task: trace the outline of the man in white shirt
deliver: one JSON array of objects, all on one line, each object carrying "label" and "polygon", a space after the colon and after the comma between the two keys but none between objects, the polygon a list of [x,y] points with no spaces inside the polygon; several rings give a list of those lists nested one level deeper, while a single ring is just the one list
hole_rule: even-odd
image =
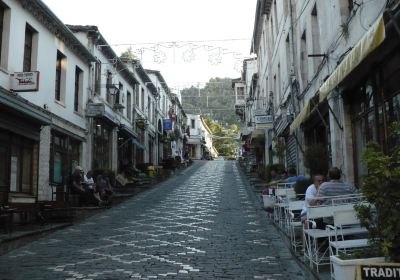
[{"label": "man in white shirt", "polygon": [[320,186],[324,180],[324,176],[320,174],[316,174],[315,176],[314,174],[313,181],[314,183],[307,188],[305,195],[305,202],[303,208],[301,212],[301,219],[303,222],[306,218],[307,207],[310,206],[316,205],[319,201],[315,199],[317,196],[318,191]]}]

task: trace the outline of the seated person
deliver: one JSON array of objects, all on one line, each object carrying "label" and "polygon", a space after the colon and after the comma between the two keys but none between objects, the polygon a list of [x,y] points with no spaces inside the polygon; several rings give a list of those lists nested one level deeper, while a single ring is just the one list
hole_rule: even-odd
[{"label": "seated person", "polygon": [[[317,197],[323,197],[336,196],[353,194],[357,192],[356,188],[352,185],[344,182],[340,180],[341,176],[341,171],[338,167],[333,167],[329,169],[328,173],[328,177],[329,181],[322,183],[318,191]],[[321,203],[326,205],[330,203],[332,201],[329,199],[320,199]]]},{"label": "seated person", "polygon": [[[303,224],[307,217],[307,207],[310,206],[318,205],[320,203],[319,202],[316,198],[318,191],[319,188],[324,179],[324,176],[320,174],[316,174],[313,178],[313,184],[310,185],[307,189],[305,194],[305,198],[304,205],[301,212],[300,217],[301,215],[301,222],[302,220]],[[307,225],[304,226],[307,227]]]},{"label": "seated person", "polygon": [[294,183],[300,180],[304,180],[307,178],[303,175],[297,175],[297,172],[295,168],[293,167],[292,167],[288,169],[288,178],[283,182],[288,183]]},{"label": "seated person", "polygon": [[90,169],[85,176],[84,174],[84,179],[83,184],[86,192],[94,194],[93,195],[97,201],[99,201],[101,200],[98,191],[97,193],[96,185],[93,178],[93,173]]},{"label": "seated person", "polygon": [[90,170],[84,175],[84,179],[83,181],[86,188],[90,190],[94,190],[95,188],[95,183],[93,178],[93,174],[91,170]]},{"label": "seated person", "polygon": [[96,178],[96,188],[102,201],[108,204],[111,203],[111,199],[113,192],[111,184],[108,176],[102,174],[98,174]]},{"label": "seated person", "polygon": [[[328,172],[328,177],[329,181],[322,183],[320,186],[316,197],[321,205],[327,205],[331,204],[332,200],[325,197],[347,195],[358,193],[357,192],[356,188],[352,185],[344,182],[340,180],[341,176],[341,170],[336,167],[331,167]],[[324,224],[333,224],[333,218],[329,217],[323,219]]]},{"label": "seated person", "polygon": [[71,179],[71,193],[79,195],[78,206],[81,206],[90,204],[94,204],[98,203],[99,199],[98,196],[94,195],[92,191],[91,193],[88,188],[84,182],[84,172],[82,167],[78,166],[76,166]]}]

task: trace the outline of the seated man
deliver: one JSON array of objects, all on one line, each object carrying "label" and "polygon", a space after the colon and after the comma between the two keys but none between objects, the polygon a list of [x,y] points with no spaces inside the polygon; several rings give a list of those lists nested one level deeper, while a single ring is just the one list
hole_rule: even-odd
[{"label": "seated man", "polygon": [[[328,177],[329,181],[322,183],[319,188],[317,195],[317,199],[321,205],[327,205],[331,204],[332,200],[325,197],[335,196],[348,195],[357,193],[357,189],[352,185],[344,182],[340,180],[341,176],[341,170],[336,167],[331,167],[328,172]],[[333,218],[329,217],[323,219],[324,225],[321,225],[324,229],[326,224],[333,224]]]},{"label": "seated man", "polygon": [[98,192],[103,203],[108,204],[112,203],[111,202],[112,194],[113,194],[112,187],[110,182],[109,177],[103,174],[99,174],[96,178],[96,188]]},{"label": "seated man", "polygon": [[[341,176],[341,171],[338,167],[333,167],[329,169],[328,173],[328,177],[329,181],[322,183],[320,187],[318,192],[317,197],[323,197],[336,196],[353,194],[357,192],[356,188],[352,185],[344,182],[340,180]],[[322,201],[321,199],[321,204],[328,204],[332,201],[328,199],[323,199]]]},{"label": "seated man", "polygon": [[316,174],[313,178],[313,184],[310,185],[307,189],[305,193],[305,198],[304,205],[301,212],[301,220],[303,223],[306,219],[307,215],[307,207],[310,206],[318,205],[320,203],[319,202],[316,198],[319,188],[322,183],[324,179],[324,176],[320,174]]}]

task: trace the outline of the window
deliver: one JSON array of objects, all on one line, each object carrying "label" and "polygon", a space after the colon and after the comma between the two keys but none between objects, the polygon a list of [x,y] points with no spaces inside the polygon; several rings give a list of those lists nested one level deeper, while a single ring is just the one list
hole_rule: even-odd
[{"label": "window", "polygon": [[[320,44],[320,34],[318,18],[317,9],[317,5],[315,4],[311,14],[311,26],[312,38],[313,54],[319,54],[321,53]],[[321,57],[312,57],[313,62],[314,68],[314,73],[316,73],[319,65],[321,61]]]},{"label": "window", "polygon": [[34,30],[28,25],[26,25],[25,32],[24,54],[23,67],[23,72],[27,72],[32,71],[32,60],[33,42]]},{"label": "window", "polygon": [[112,103],[112,100],[111,89],[113,85],[112,82],[112,73],[109,71],[107,71],[107,75],[106,88],[107,89],[106,94],[106,100],[108,103]]},{"label": "window", "polygon": [[94,131],[93,140],[93,163],[92,168],[95,169],[105,168],[110,168],[111,152],[111,134],[112,128],[105,123],[98,119],[94,120],[94,128],[93,126]]},{"label": "window", "polygon": [[5,130],[0,129],[0,154],[2,159],[0,175],[0,186],[4,191],[21,192],[31,194],[34,186],[36,184],[37,180],[38,143],[29,139],[9,132]]},{"label": "window", "polygon": [[131,102],[132,102],[131,98],[131,94],[128,90],[127,92],[127,117],[131,122],[132,120],[132,111]]},{"label": "window", "polygon": [[74,98],[74,111],[77,112],[81,112],[82,110],[82,105],[81,107],[82,99],[82,91],[83,77],[83,71],[78,67],[76,67],[75,72],[75,79]]},{"label": "window", "polygon": [[141,109],[143,112],[145,108],[144,103],[145,92],[144,88],[141,88]]},{"label": "window", "polygon": [[308,59],[307,48],[306,33],[306,29],[301,36],[300,51],[300,68],[302,83],[303,89],[307,86],[308,82]]},{"label": "window", "polygon": [[2,48],[3,46],[2,41],[4,25],[4,21],[5,7],[1,5],[0,6],[0,57],[2,54]]},{"label": "window", "polygon": [[191,128],[194,129],[195,129],[195,119],[191,119]]},{"label": "window", "polygon": [[73,168],[80,163],[80,142],[64,134],[52,130],[51,138],[50,169],[50,179],[51,183],[55,185],[59,185],[68,184],[68,180],[73,171]]},{"label": "window", "polygon": [[274,3],[274,13],[273,20],[275,20],[275,33],[278,37],[279,27],[278,16],[277,9],[277,5],[275,0]]},{"label": "window", "polygon": [[63,91],[65,84],[65,63],[66,57],[59,51],[57,51],[56,67],[55,88],[55,100],[58,101],[63,102],[64,100],[64,91]]},{"label": "window", "polygon": [[9,47],[8,45],[10,33],[10,10],[1,0],[0,3],[0,63],[2,67],[7,68],[8,60],[8,56]]},{"label": "window", "polygon": [[121,104],[124,102],[120,99],[122,99],[121,95],[123,94],[123,87],[122,83],[119,82],[118,89],[117,93],[116,91],[115,100],[115,104]]},{"label": "window", "polygon": [[244,87],[240,86],[241,87],[237,87],[237,100],[244,100]]},{"label": "window", "polygon": [[277,83],[277,79],[276,75],[274,75],[273,80],[273,90],[275,91],[274,94],[275,95],[274,102],[274,108],[278,108],[279,97],[278,94],[278,87],[279,87]]},{"label": "window", "polygon": [[278,64],[277,75],[277,91],[276,95],[278,100],[277,100],[280,104],[281,100],[282,96],[281,97],[282,93],[281,90],[282,86],[281,75],[281,71],[280,64]]},{"label": "window", "polygon": [[135,84],[135,105],[138,106],[139,106],[140,92],[140,88],[139,84]]},{"label": "window", "polygon": [[284,16],[286,17],[288,16],[290,7],[289,8],[290,2],[289,0],[283,0],[283,6]]},{"label": "window", "polygon": [[101,62],[99,61],[97,61],[95,65],[95,94],[100,95],[101,93]]},{"label": "window", "polygon": [[354,6],[354,0],[340,0],[340,12],[342,20],[343,23],[347,22],[348,17],[350,16],[350,12],[353,10]]},{"label": "window", "polygon": [[285,42],[286,58],[286,63],[288,76],[289,82],[290,80],[291,71],[292,65],[291,61],[290,46],[290,40],[289,35],[288,35]]},{"label": "window", "polygon": [[151,98],[149,97],[148,96],[147,103],[148,118],[150,122],[152,119],[151,110],[152,112],[151,103]]}]

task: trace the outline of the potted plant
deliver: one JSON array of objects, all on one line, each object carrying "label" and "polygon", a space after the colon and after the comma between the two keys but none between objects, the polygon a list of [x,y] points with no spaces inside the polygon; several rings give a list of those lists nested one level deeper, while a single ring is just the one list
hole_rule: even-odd
[{"label": "potted plant", "polygon": [[[400,146],[395,146],[389,154],[385,154],[377,143],[369,143],[363,153],[363,160],[368,172],[363,178],[360,191],[365,196],[367,203],[360,203],[354,207],[360,220],[361,225],[367,228],[371,250],[363,250],[356,255],[338,256],[331,256],[331,262],[332,262],[336,279],[354,279],[355,271],[355,265],[363,263],[373,263],[389,261],[392,262],[400,262],[400,155]],[[394,137],[398,140],[399,130],[399,125],[391,127],[394,132]]]},{"label": "potted plant", "polygon": [[360,204],[356,206],[357,213],[362,225],[367,228],[371,245],[377,248],[385,259],[396,262],[400,262],[400,165],[400,147],[395,148],[390,155],[384,154],[378,144],[374,143],[370,143],[364,152],[363,159],[368,170],[368,174],[364,178],[360,191],[365,197],[369,204]]}]

